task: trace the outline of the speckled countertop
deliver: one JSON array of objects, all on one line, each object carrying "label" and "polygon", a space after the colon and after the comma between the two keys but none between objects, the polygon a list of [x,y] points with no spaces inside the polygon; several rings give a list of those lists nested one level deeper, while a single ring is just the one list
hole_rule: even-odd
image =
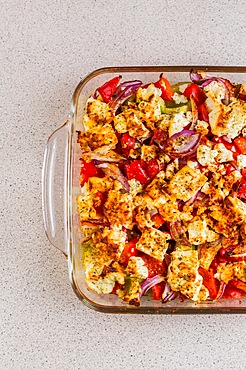
[{"label": "speckled countertop", "polygon": [[246,1],[235,0],[195,2],[191,0],[121,1],[85,0],[81,1],[15,0],[2,1],[0,17],[1,59],[1,132],[0,149],[1,189],[0,196],[1,212],[0,235],[1,239],[0,278],[0,369],[6,370],[63,369],[79,369],[83,370],[112,369],[209,369],[242,370],[246,368],[245,359],[246,315],[198,316],[139,316],[107,315],[89,310],[77,299],[69,284],[66,260],[62,254],[50,245],[44,233],[41,206],[41,172],[45,144],[49,134],[67,119],[72,93],[79,80],[89,72],[99,67],[111,65],[245,65],[246,35]]}]

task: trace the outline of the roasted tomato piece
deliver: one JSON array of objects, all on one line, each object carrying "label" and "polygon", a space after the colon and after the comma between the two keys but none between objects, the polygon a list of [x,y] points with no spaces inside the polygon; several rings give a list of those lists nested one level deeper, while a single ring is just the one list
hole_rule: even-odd
[{"label": "roasted tomato piece", "polygon": [[236,170],[235,167],[230,164],[226,164],[225,167],[226,171],[226,175],[228,175],[234,171]]},{"label": "roasted tomato piece", "polygon": [[111,293],[113,294],[117,294],[117,290],[120,289],[122,289],[123,286],[116,281],[115,284],[115,285]]},{"label": "roasted tomato piece", "polygon": [[239,189],[237,196],[238,194],[238,198],[239,197],[246,199],[246,180],[244,177],[241,182],[240,191]]}]

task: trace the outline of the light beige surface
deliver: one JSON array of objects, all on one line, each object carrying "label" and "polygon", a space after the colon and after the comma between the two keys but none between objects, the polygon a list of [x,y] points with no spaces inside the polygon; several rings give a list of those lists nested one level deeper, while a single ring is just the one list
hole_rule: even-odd
[{"label": "light beige surface", "polygon": [[50,245],[44,234],[41,207],[41,171],[45,144],[49,134],[65,121],[69,112],[71,95],[80,78],[96,68],[109,65],[153,65],[157,64],[184,65],[245,65],[246,3],[238,0],[216,1],[136,1],[90,0],[77,1],[7,0],[2,2],[0,15],[1,59],[1,140],[0,147],[1,193],[1,215],[0,234],[1,240],[0,279],[0,369],[8,370],[31,369],[80,369],[84,370],[111,369],[210,369],[241,370],[245,369],[246,316],[121,316],[96,313],[83,306],[73,293],[68,281],[66,261],[62,254]]}]

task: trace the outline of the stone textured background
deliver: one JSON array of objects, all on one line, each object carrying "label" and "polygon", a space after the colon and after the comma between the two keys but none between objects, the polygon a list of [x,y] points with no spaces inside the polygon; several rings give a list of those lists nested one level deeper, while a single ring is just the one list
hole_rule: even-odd
[{"label": "stone textured background", "polygon": [[134,65],[245,65],[246,35],[246,2],[241,0],[195,1],[170,0],[140,1],[130,0],[118,1],[88,0],[76,1],[21,0],[7,0],[1,3],[0,22],[0,33],[1,87],[0,98],[1,126],[0,153],[1,189],[0,193],[1,215],[0,232],[1,242],[0,275],[0,368],[4,370],[65,369],[98,370],[143,369],[162,370],[185,369],[207,369],[244,370],[245,366],[246,315],[198,316],[130,316],[101,314],[88,309],[76,298],[69,284],[66,260],[62,254],[50,245],[44,233],[41,206],[41,171],[45,145],[49,134],[67,119],[71,97],[76,85],[83,76],[97,68],[105,66]]}]

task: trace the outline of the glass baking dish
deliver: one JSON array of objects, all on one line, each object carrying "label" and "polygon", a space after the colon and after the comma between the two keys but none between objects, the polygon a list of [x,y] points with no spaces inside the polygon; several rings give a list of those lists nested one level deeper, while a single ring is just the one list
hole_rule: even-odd
[{"label": "glass baking dish", "polygon": [[88,290],[82,265],[81,244],[82,239],[79,216],[77,211],[76,198],[80,193],[80,164],[81,150],[77,140],[77,131],[83,130],[82,119],[85,109],[86,99],[102,84],[116,75],[122,75],[122,81],[140,79],[145,83],[157,80],[161,72],[165,72],[165,76],[172,84],[182,81],[189,81],[189,72],[191,68],[204,70],[211,74],[226,78],[236,83],[246,82],[246,67],[217,67],[195,66],[164,66],[150,67],[113,67],[98,69],[87,76],[78,84],[73,95],[69,119],[51,135],[48,140],[45,153],[42,176],[42,193],[44,224],[47,236],[51,243],[63,252],[68,261],[69,278],[76,294],[85,305],[98,311],[109,313],[173,314],[201,314],[224,313],[246,313],[246,299],[234,300],[228,300],[222,299],[216,302],[210,301],[198,303],[188,300],[181,302],[177,299],[168,303],[163,304],[158,301],[153,301],[151,297],[147,296],[142,297],[140,307],[135,307],[123,302],[114,294],[100,295]]}]

